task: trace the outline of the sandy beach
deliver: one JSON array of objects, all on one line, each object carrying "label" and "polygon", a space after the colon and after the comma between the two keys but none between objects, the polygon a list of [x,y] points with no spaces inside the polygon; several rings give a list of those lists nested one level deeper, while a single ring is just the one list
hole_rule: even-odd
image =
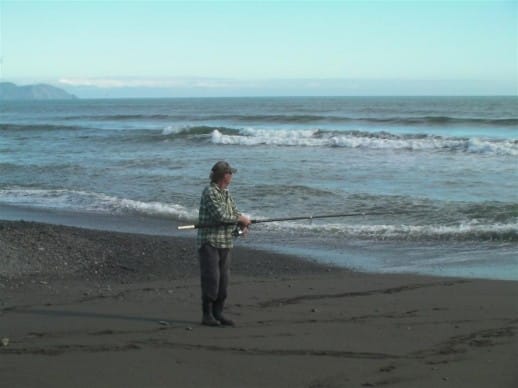
[{"label": "sandy beach", "polygon": [[518,282],[417,276],[358,273],[305,261],[299,258],[236,247],[234,251],[228,313],[237,323],[236,328],[208,328],[200,325],[201,313],[198,268],[193,239],[108,232],[29,222],[1,221],[0,229],[0,387],[326,387],[518,387]]}]

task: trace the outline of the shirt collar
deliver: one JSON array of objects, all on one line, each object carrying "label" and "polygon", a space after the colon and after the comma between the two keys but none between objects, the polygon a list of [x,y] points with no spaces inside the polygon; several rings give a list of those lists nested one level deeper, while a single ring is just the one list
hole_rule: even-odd
[{"label": "shirt collar", "polygon": [[218,185],[214,182],[211,182],[211,186],[217,190],[222,193],[227,193],[228,191],[228,189],[223,189]]}]

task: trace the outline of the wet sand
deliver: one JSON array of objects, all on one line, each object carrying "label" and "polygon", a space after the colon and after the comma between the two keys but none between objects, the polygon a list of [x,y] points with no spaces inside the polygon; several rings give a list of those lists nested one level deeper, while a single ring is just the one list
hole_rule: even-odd
[{"label": "wet sand", "polygon": [[213,328],[200,326],[201,310],[197,260],[193,239],[108,232],[28,222],[0,221],[0,386],[13,387],[309,387],[518,387],[518,282],[358,273],[305,261],[300,258],[237,247],[233,253],[232,278],[227,306],[228,316],[238,322],[236,328]]}]

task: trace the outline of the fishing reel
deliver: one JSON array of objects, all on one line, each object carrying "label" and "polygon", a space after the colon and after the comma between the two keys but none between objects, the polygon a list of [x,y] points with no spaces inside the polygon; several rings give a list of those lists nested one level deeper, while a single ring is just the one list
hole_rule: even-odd
[{"label": "fishing reel", "polygon": [[235,238],[242,236],[246,234],[245,229],[247,228],[242,225],[243,224],[237,223],[232,232],[232,236]]}]

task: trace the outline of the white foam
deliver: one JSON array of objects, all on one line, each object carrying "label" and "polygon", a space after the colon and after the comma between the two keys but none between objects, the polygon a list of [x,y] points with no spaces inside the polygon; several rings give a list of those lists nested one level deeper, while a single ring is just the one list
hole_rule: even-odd
[{"label": "white foam", "polygon": [[467,151],[472,153],[487,154],[494,154],[505,155],[518,156],[518,144],[510,140],[507,140],[499,142],[493,142],[483,139],[477,138],[473,138],[468,140],[467,147]]},{"label": "white foam", "polygon": [[184,220],[188,220],[196,218],[197,214],[194,210],[190,210],[179,204],[175,204],[156,202],[145,202],[111,196],[100,193],[61,189],[36,189],[13,188],[0,190],[0,203],[22,206],[62,210],[92,212],[112,214],[116,214],[133,213],[147,215],[169,217]]},{"label": "white foam", "polygon": [[459,138],[438,137],[386,136],[380,133],[352,133],[322,132],[318,130],[267,130],[249,128],[240,130],[238,135],[226,135],[215,129],[211,134],[211,140],[213,144],[254,146],[261,145],[290,146],[325,147],[363,148],[368,149],[402,149],[420,151],[447,151],[492,154],[505,155],[518,155],[518,143],[511,140],[506,141],[476,138],[467,139]]},{"label": "white foam", "polygon": [[182,133],[189,129],[187,126],[187,128],[184,126],[174,126],[170,125],[163,129],[162,134],[162,135],[166,136],[173,135],[177,134]]},{"label": "white foam", "polygon": [[382,224],[370,225],[354,225],[331,223],[323,224],[296,222],[289,222],[265,224],[268,230],[299,233],[311,233],[331,235],[341,237],[380,240],[464,240],[477,239],[489,240],[498,236],[513,235],[518,236],[518,221],[504,224],[484,224],[474,220],[473,221],[461,223],[457,225],[407,225],[403,224],[397,225]]},{"label": "white foam", "polygon": [[292,146],[324,146],[328,145],[328,141],[324,139],[318,139],[313,136],[319,131],[315,130],[300,130],[296,131],[284,130],[258,130],[249,128],[241,130],[239,135],[223,135],[219,130],[214,130],[211,135],[212,143],[216,144],[235,145],[244,145],[248,146],[263,145]]}]

